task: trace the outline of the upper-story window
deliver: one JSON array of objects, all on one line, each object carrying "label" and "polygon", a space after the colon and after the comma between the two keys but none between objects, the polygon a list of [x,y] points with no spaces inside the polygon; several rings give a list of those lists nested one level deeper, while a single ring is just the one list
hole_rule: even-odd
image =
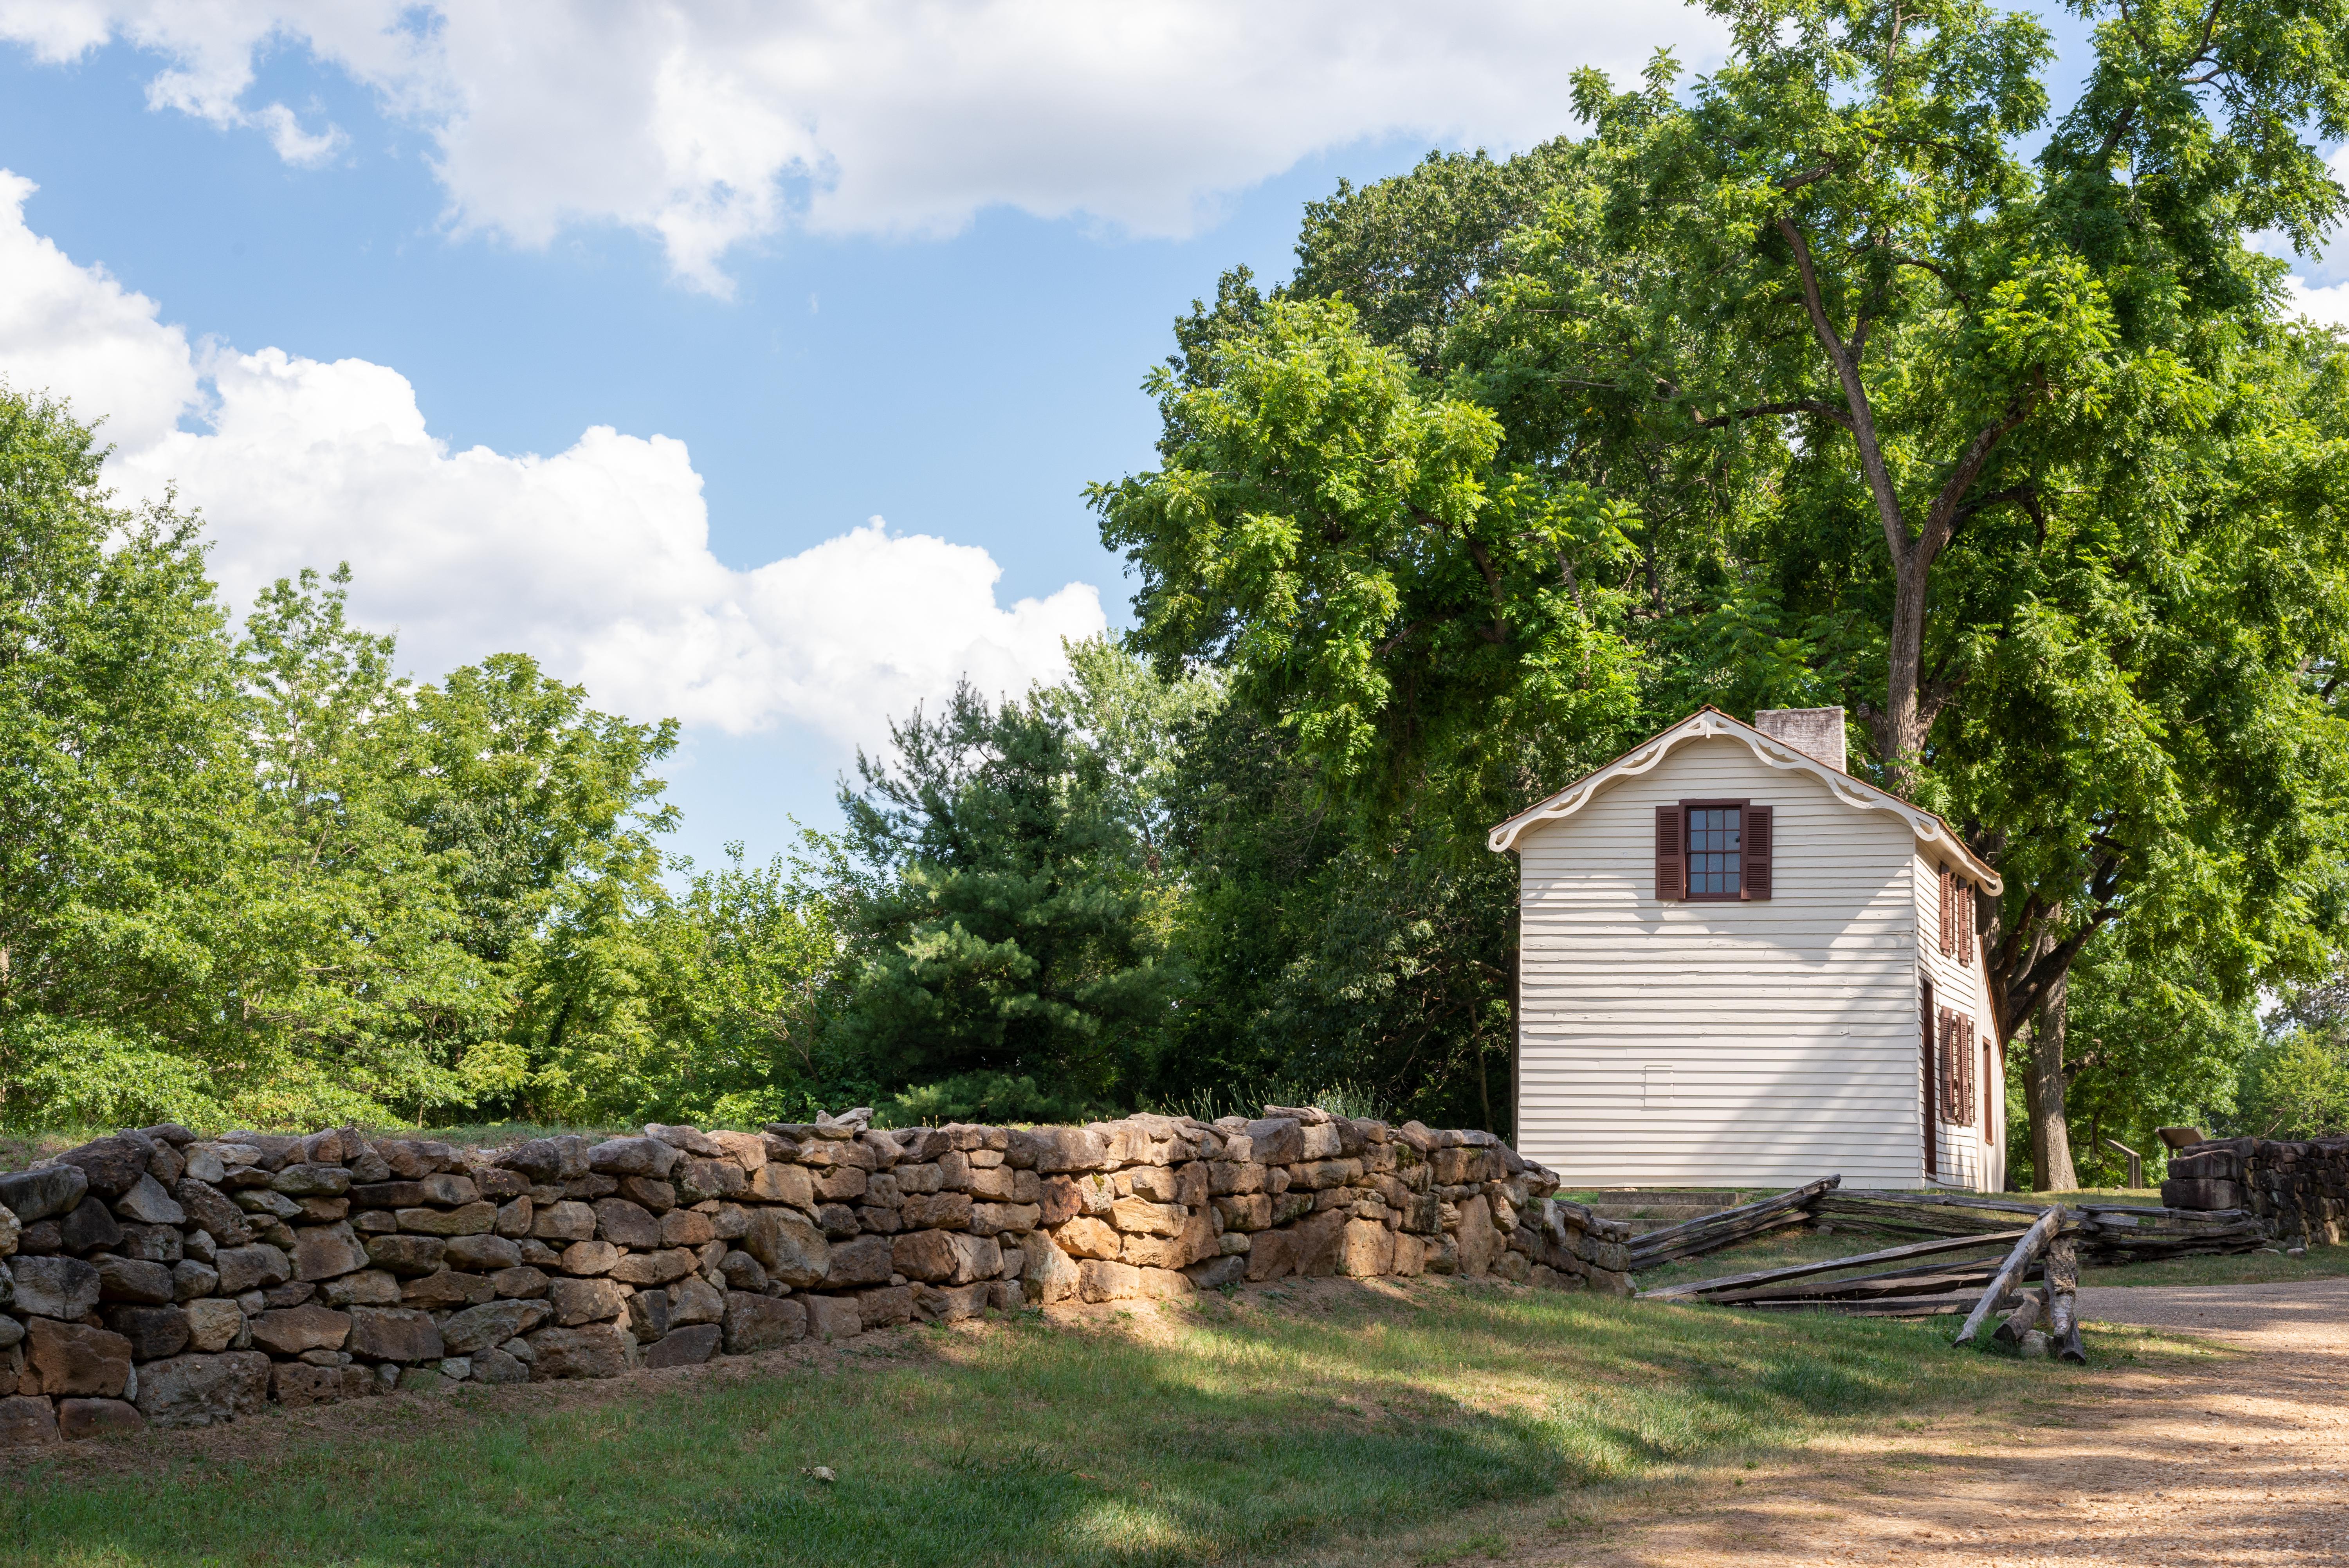
[{"label": "upper-story window", "polygon": [[1687,896],[1693,899],[1740,897],[1742,885],[1742,808],[1737,806],[1692,806],[1688,810]]},{"label": "upper-story window", "polygon": [[1771,897],[1774,838],[1773,808],[1735,800],[1687,800],[1655,809],[1655,892],[1661,900],[1753,900]]}]

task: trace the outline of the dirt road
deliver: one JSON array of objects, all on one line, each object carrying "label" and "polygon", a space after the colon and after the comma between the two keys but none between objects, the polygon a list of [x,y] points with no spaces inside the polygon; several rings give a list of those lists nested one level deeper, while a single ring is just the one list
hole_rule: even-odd
[{"label": "dirt road", "polygon": [[2086,1398],[2074,1393],[2023,1410],[1931,1419],[1861,1442],[1813,1449],[1785,1466],[1717,1476],[1669,1495],[1633,1501],[1569,1542],[1544,1545],[1516,1561],[1611,1568],[1637,1565],[1997,1564],[2000,1568],[2349,1564],[2349,1279],[2273,1285],[2084,1289],[2082,1317],[2189,1333],[2244,1353],[2101,1375]]}]

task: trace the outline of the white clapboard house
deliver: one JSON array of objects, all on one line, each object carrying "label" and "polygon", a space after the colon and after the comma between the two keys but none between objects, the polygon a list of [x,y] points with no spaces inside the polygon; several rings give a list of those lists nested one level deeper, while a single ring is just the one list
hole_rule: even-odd
[{"label": "white clapboard house", "polygon": [[1993,1191],[2003,1186],[2003,1070],[1972,917],[1975,890],[1995,898],[2002,884],[1940,818],[1847,774],[1842,709],[1764,711],[1752,726],[1708,707],[1491,830],[1490,848],[1519,856],[1521,961],[1517,1121],[1519,1150],[1577,1186],[1794,1184],[1837,1171],[1850,1186],[1946,1185]]}]

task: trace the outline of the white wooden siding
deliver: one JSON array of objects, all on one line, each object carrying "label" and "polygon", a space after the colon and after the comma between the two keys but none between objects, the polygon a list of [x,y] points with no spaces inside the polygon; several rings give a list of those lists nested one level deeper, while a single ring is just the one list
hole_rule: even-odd
[{"label": "white wooden siding", "polygon": [[[1533,825],[1520,837],[1522,942],[1519,1148],[1576,1185],[1794,1183],[1837,1171],[1848,1185],[1914,1185],[1923,1177],[1915,838],[1901,820],[1839,803],[1816,778],[1764,766],[1740,739],[1691,739],[1645,775],[1613,781],[1574,815]],[[1774,895],[1768,901],[1660,903],[1653,892],[1653,815],[1656,806],[1702,798],[1743,799],[1775,808]]]},{"label": "white wooden siding", "polygon": [[[1978,938],[1971,964],[1961,965],[1954,954],[1943,954],[1940,945],[1940,872],[1949,862],[1927,846],[1918,846],[1911,872],[1916,894],[1920,989],[1926,979],[1931,982],[1935,1010],[1949,1007],[1973,1019],[1973,1037],[1970,1044],[1977,1082],[1976,1116],[1971,1125],[1941,1119],[1938,1125],[1935,1181],[1980,1191],[2001,1191],[2004,1182],[2004,1080],[2002,1054],[1995,1048],[1996,1031]],[[1984,1079],[1981,1054],[1983,1040],[1993,1043],[1991,1074]],[[1983,1103],[1989,1105],[1991,1137],[1984,1138]],[[1920,1047],[1918,1071],[1924,1071]]]}]

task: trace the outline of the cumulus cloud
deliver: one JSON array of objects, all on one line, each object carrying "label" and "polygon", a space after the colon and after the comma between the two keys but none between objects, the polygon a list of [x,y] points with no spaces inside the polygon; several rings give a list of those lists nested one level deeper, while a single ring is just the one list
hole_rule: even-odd
[{"label": "cumulus cloud", "polygon": [[1319,151],[1393,134],[1516,149],[1567,129],[1565,80],[1582,64],[1631,71],[1660,44],[1701,66],[1720,52],[1720,27],[1694,9],[1661,0],[1598,7],[1537,0],[1472,0],[1436,7],[1409,0],[816,0],[789,6],[653,0],[620,7],[552,6],[516,0],[352,0],[328,8],[264,0],[0,0],[0,33],[57,62],[120,37],[170,62],[150,85],[150,102],[222,124],[259,126],[292,158],[331,157],[339,130],[303,131],[285,105],[244,108],[260,52],[295,44],[376,91],[388,110],[431,136],[453,225],[540,245],[574,222],[614,222],[658,235],[679,277],[721,294],[728,250],[794,223],[822,233],[943,235],[997,204],[1050,218],[1081,215],[1141,235],[1185,235],[1215,218],[1223,199]]},{"label": "cumulus cloud", "polygon": [[352,562],[355,608],[368,624],[398,627],[405,663],[429,673],[505,648],[528,652],[607,706],[643,718],[667,716],[739,734],[795,720],[851,744],[885,739],[883,719],[947,693],[965,676],[990,692],[1018,691],[1065,670],[1061,639],[1099,634],[1106,624],[1096,589],[1075,583],[1045,598],[998,603],[999,568],[984,549],[889,531],[878,519],[800,553],[746,571],[730,570],[709,552],[703,489],[684,442],[595,427],[554,457],[453,449],[431,434],[409,382],[386,366],[191,346],[150,300],[75,262],[26,226],[21,208],[31,183],[0,170],[0,372],[17,387],[68,393],[84,417],[105,413],[117,449],[109,475],[129,495],[157,495],[169,484],[206,515],[214,573],[233,603],[301,566]]},{"label": "cumulus cloud", "polygon": [[2322,287],[2313,286],[2298,274],[2286,278],[2287,307],[2321,325],[2349,328],[2349,282]]}]

